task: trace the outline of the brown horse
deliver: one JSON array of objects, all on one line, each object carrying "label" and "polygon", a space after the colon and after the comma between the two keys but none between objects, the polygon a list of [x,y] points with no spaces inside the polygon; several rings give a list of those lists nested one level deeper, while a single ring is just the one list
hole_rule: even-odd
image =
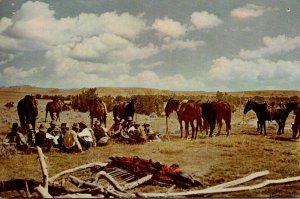
[{"label": "brown horse", "polygon": [[203,103],[202,106],[203,110],[204,128],[202,129],[206,130],[206,134],[208,134],[208,123],[210,128],[210,132],[209,136],[212,137],[212,134],[215,127],[216,122],[218,126],[218,131],[217,135],[220,135],[222,126],[222,120],[224,120],[226,124],[226,129],[227,137],[229,134],[230,129],[231,131],[231,107],[229,103],[222,101],[213,101],[215,102],[211,102]]},{"label": "brown horse", "polygon": [[115,105],[113,108],[113,116],[114,118],[119,117],[119,119],[123,119],[127,120],[130,117],[134,118],[134,114],[136,109],[137,103],[137,98],[131,98],[131,101],[127,103],[123,102],[120,103]]},{"label": "brown horse", "polygon": [[[201,122],[201,108],[199,104],[197,106],[194,100],[189,100],[185,102],[182,103],[178,100],[176,100],[172,98],[170,98],[167,103],[165,109],[166,120],[166,124],[167,128],[166,129],[168,135],[168,120],[167,120],[171,113],[174,111],[177,113],[178,119],[180,125],[181,139],[183,136],[182,128],[183,130],[182,121],[186,122],[185,123],[185,129],[186,133],[185,138],[188,138],[189,134],[189,125],[191,125],[192,131],[192,139],[196,139],[197,135],[198,124],[199,124],[201,129],[203,125],[198,123]],[[196,129],[194,125],[194,120],[196,120],[197,124]],[[200,103],[199,101],[196,102]]]},{"label": "brown horse", "polygon": [[[49,112],[52,120],[56,120],[56,121],[60,120],[60,112],[61,112],[64,105],[63,101],[59,99],[54,98],[52,102],[48,102],[46,105],[46,109],[45,122],[46,122],[48,112]],[[56,113],[55,115],[53,114]]]},{"label": "brown horse", "polygon": [[91,123],[91,128],[93,125],[93,119],[96,118],[100,121],[100,126],[103,123],[106,128],[107,109],[106,105],[102,100],[96,99],[94,99],[89,101],[89,108]]},{"label": "brown horse", "polygon": [[31,124],[34,129],[35,129],[36,122],[36,118],[38,115],[38,105],[37,101],[34,96],[27,95],[17,103],[17,110],[19,117],[20,123],[23,130],[26,128],[27,124]]}]

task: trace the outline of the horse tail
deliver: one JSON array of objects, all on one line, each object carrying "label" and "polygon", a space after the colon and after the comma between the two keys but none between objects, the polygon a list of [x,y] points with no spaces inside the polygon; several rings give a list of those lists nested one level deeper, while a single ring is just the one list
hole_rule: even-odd
[{"label": "horse tail", "polygon": [[170,139],[168,129],[168,117],[166,115],[166,134],[167,134],[169,141]]}]

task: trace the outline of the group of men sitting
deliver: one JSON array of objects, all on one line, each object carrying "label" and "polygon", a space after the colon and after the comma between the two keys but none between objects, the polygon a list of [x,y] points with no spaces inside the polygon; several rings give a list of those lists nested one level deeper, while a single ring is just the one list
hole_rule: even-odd
[{"label": "group of men sitting", "polygon": [[16,143],[18,150],[25,150],[30,147],[39,146],[47,153],[52,147],[61,149],[66,152],[81,152],[95,146],[105,146],[110,138],[117,138],[127,143],[133,144],[136,143],[142,143],[148,140],[160,140],[158,135],[153,132],[148,123],[143,123],[144,130],[139,129],[140,125],[133,122],[131,118],[122,121],[118,118],[114,118],[115,123],[108,129],[102,127],[99,121],[95,121],[92,128],[87,127],[87,124],[83,121],[74,124],[70,127],[67,123],[63,123],[59,126],[56,121],[51,121],[49,129],[45,125],[41,123],[37,131],[33,129],[31,124],[27,125],[27,132],[24,133],[17,123],[13,123],[11,132],[5,138],[4,142],[9,143]]}]

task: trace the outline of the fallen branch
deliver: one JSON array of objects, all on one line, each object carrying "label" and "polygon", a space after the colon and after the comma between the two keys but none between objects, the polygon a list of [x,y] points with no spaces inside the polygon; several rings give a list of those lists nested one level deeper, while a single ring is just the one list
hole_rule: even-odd
[{"label": "fallen branch", "polygon": [[124,190],[129,190],[134,188],[142,184],[147,182],[152,179],[153,175],[151,174],[149,175],[148,175],[137,180],[132,182],[125,185],[124,186]]},{"label": "fallen branch", "polygon": [[34,189],[41,195],[39,196],[42,196],[44,198],[53,198],[48,192],[45,188],[40,185]]},{"label": "fallen branch", "polygon": [[242,178],[240,178],[236,180],[221,184],[207,188],[208,189],[217,189],[231,187],[247,182],[259,177],[267,175],[270,173],[268,170],[263,171],[254,173]]},{"label": "fallen branch", "polygon": [[[219,193],[233,192],[250,190],[257,189],[264,187],[271,184],[281,184],[285,183],[298,181],[300,180],[300,176],[295,176],[297,177],[292,177],[288,178],[273,180],[265,180],[264,182],[257,184],[249,186],[245,186],[230,188],[213,189],[207,188],[207,189],[191,191],[183,192],[171,193],[167,194],[168,198],[170,196],[174,196],[178,197],[183,196],[202,195],[206,194]],[[145,197],[166,197],[166,194],[164,193],[140,193],[140,196]]]},{"label": "fallen branch", "polygon": [[115,189],[119,191],[124,192],[125,190],[117,181],[106,172],[104,171],[100,171],[100,172],[96,174],[94,182],[97,182],[100,177],[102,177],[106,179]]},{"label": "fallen branch", "polygon": [[43,179],[43,185],[46,191],[48,192],[48,176],[47,165],[45,161],[45,157],[43,153],[41,148],[39,147],[37,147],[38,154],[41,167],[42,171]]},{"label": "fallen branch", "polygon": [[103,167],[107,166],[108,163],[98,162],[93,162],[95,163],[91,163],[83,165],[70,169],[63,171],[53,176],[48,179],[50,181],[48,182],[53,182],[58,178],[66,174],[76,172],[82,170],[86,170],[84,169],[91,168],[97,166]]}]

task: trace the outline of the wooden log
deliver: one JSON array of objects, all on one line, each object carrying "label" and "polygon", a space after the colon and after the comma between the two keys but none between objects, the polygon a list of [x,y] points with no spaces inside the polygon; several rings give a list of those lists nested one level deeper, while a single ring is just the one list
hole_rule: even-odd
[{"label": "wooden log", "polygon": [[236,180],[221,184],[207,188],[208,189],[217,189],[230,187],[238,185],[252,180],[259,177],[267,175],[270,173],[268,170],[263,171],[254,173],[242,178],[240,178]]},{"label": "wooden log", "polygon": [[[292,177],[288,178],[273,180],[265,180],[264,182],[257,184],[249,186],[243,186],[231,188],[210,189],[196,190],[195,191],[179,192],[171,193],[167,194],[168,197],[172,197],[189,196],[202,195],[206,194],[219,193],[233,192],[250,190],[257,189],[264,187],[268,185],[275,184],[280,184],[298,181],[300,181],[300,176],[295,176],[297,177]],[[140,196],[143,197],[166,197],[166,195],[165,193],[140,193]]]},{"label": "wooden log", "polygon": [[45,188],[40,185],[34,189],[39,193],[41,197],[46,198],[53,198],[48,192]]},{"label": "wooden log", "polygon": [[151,180],[153,176],[153,174],[149,174],[151,175],[148,175],[137,180],[130,183],[124,185],[124,190],[129,190],[134,188],[138,186]]},{"label": "wooden log", "polygon": [[94,183],[95,182],[97,182],[99,178],[103,177],[104,178],[117,190],[123,192],[126,190],[112,177],[106,172],[104,171],[100,171],[100,172],[96,174],[95,179]]},{"label": "wooden log", "polygon": [[92,196],[92,194],[88,194],[84,193],[80,194],[82,193],[78,193],[74,194],[68,194],[56,197],[59,198],[104,198],[104,195],[100,196],[102,195]]},{"label": "wooden log", "polygon": [[41,167],[42,171],[43,179],[43,185],[46,191],[48,192],[48,176],[47,165],[45,161],[45,157],[43,153],[41,148],[39,147],[37,147],[37,150],[38,154]]},{"label": "wooden log", "polygon": [[107,197],[112,196],[121,198],[127,198],[133,196],[131,195],[126,193],[122,193],[117,191],[113,189],[108,188],[104,188],[103,186],[98,185],[88,182],[86,182],[74,176],[70,176],[68,177],[72,180],[70,181],[77,186],[82,187],[88,187],[94,189],[94,190],[91,191],[95,194],[95,188],[98,194],[99,193],[105,195]]},{"label": "wooden log", "polygon": [[97,166],[103,167],[107,166],[108,163],[98,162],[93,162],[95,163],[84,164],[86,165],[81,165],[77,167],[63,171],[53,176],[48,179],[50,181],[48,182],[53,182],[58,178],[64,175],[75,172],[82,170],[83,170]]}]

